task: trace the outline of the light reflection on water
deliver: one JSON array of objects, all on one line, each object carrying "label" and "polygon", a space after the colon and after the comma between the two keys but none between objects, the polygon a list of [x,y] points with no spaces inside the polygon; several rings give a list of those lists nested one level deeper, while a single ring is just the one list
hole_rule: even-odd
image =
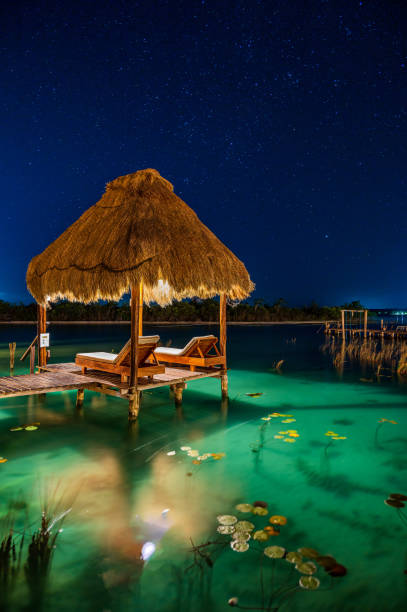
[{"label": "light reflection on water", "polygon": [[[182,409],[175,409],[166,389],[144,394],[140,422],[129,426],[124,401],[88,392],[81,412],[76,411],[73,391],[49,395],[45,400],[35,397],[0,400],[0,454],[9,460],[0,466],[0,516],[6,516],[10,500],[22,500],[28,508],[16,512],[16,524],[22,528],[27,510],[29,525],[40,516],[40,484],[58,482],[67,505],[72,498],[72,510],[65,518],[53,561],[46,603],[46,610],[193,610],[226,610],[228,597],[239,596],[243,605],[257,605],[259,593],[258,555],[253,551],[238,554],[228,548],[218,555],[212,569],[184,571],[192,564],[190,545],[216,539],[217,514],[233,514],[235,503],[265,499],[270,505],[270,512],[288,517],[287,525],[275,542],[291,550],[308,545],[335,556],[348,568],[348,575],[334,584],[333,590],[297,593],[282,610],[400,610],[404,600],[405,528],[394,511],[382,502],[391,491],[406,493],[407,455],[405,389],[394,384],[363,384],[357,371],[344,372],[343,382],[318,349],[324,338],[315,334],[316,328],[286,327],[230,328],[230,401],[227,413],[220,400],[220,383],[216,379],[189,383]],[[76,351],[120,348],[129,331],[122,326],[75,327],[51,329],[53,360],[71,360]],[[17,355],[32,338],[28,328],[0,329],[0,373],[8,374],[7,341],[18,340]],[[163,340],[181,346],[190,336],[205,333],[206,328],[147,328],[146,334],[157,330]],[[179,448],[185,444],[202,453],[226,453],[225,458],[197,465]],[[259,448],[261,417],[275,411],[294,415],[295,423],[283,426],[278,418],[268,424]],[[292,445],[273,437],[283,428],[292,427],[301,434]],[[11,426],[40,421],[38,431],[9,432]],[[328,447],[328,429],[347,438]],[[140,557],[147,542],[157,547],[146,562]],[[270,371],[278,359],[285,359],[281,376]],[[379,418],[395,419],[397,425],[386,424],[376,433]],[[263,392],[261,396],[252,399],[245,394]],[[26,596],[22,587],[19,593],[22,602]],[[285,342],[296,335],[296,344]],[[18,362],[16,373],[24,371]]]}]

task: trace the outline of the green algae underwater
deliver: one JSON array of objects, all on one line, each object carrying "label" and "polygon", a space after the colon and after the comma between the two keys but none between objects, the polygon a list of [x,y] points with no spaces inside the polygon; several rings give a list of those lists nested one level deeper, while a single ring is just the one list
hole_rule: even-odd
[{"label": "green algae underwater", "polygon": [[[144,393],[139,422],[128,424],[126,402],[86,391],[83,409],[75,409],[75,391],[0,400],[0,495],[0,607],[5,610],[88,611],[225,611],[231,606],[245,609],[301,611],[349,610],[390,611],[403,609],[407,594],[407,524],[403,497],[407,492],[407,386],[394,379],[376,381],[356,364],[348,364],[340,377],[328,355],[319,350],[325,339],[316,325],[230,326],[228,332],[230,404],[220,402],[220,380],[206,379],[187,384],[181,408],[176,409],[166,388]],[[51,325],[51,362],[71,361],[77,351],[91,350],[117,351],[129,337],[127,325]],[[26,373],[28,365],[17,360],[34,335],[34,326],[0,326],[0,374],[8,375],[8,342],[17,341],[15,374]],[[181,347],[191,336],[214,332],[215,326],[145,326],[145,333],[159,333],[164,344]]]}]

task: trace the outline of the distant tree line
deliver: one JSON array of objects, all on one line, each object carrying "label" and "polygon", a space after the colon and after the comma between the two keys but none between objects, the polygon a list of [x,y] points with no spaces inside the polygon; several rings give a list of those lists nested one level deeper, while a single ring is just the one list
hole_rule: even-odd
[{"label": "distant tree line", "polygon": [[[233,305],[227,305],[227,317],[228,321],[245,322],[301,321],[326,320],[339,320],[341,308],[356,309],[362,309],[360,302],[356,301],[340,306],[320,306],[314,300],[308,305],[300,307],[290,307],[282,297],[272,304],[267,304],[263,299],[255,299],[252,304],[246,301]],[[49,321],[130,321],[130,308],[128,302],[101,302],[87,305],[74,302],[62,301],[53,305],[46,315]],[[193,299],[174,303],[164,307],[156,305],[144,305],[143,312],[144,321],[149,322],[171,321],[210,322],[216,322],[219,317],[219,303],[213,299]],[[35,303],[27,304],[15,304],[0,300],[0,321],[35,321],[37,317],[37,308]]]}]

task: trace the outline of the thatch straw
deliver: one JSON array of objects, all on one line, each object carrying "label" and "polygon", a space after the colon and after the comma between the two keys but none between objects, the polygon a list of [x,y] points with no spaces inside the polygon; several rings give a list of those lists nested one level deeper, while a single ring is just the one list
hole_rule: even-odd
[{"label": "thatch straw", "polygon": [[107,185],[105,194],[59,237],[30,262],[27,272],[27,287],[39,304],[61,298],[88,303],[99,299],[118,300],[134,285],[143,282],[145,302],[155,301],[163,305],[187,297],[207,298],[224,292],[232,300],[241,300],[249,295],[254,286],[244,265],[198,218],[191,208],[173,192],[173,186],[154,169],[146,169],[116,179]]}]

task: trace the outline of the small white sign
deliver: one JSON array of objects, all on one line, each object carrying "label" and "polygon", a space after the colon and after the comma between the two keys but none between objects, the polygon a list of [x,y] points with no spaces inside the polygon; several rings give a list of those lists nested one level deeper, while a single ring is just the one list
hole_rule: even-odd
[{"label": "small white sign", "polygon": [[43,333],[41,334],[40,335],[40,348],[49,347],[49,333]]}]

